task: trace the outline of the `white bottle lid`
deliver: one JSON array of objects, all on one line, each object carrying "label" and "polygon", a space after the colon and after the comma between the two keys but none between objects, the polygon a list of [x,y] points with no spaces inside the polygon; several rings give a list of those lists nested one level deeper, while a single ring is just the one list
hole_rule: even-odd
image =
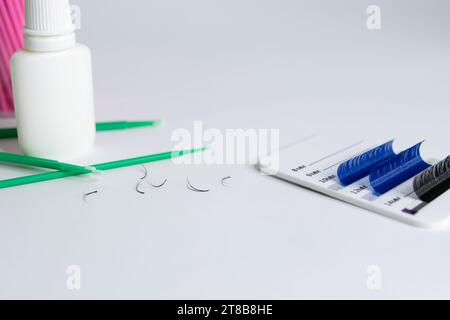
[{"label": "white bottle lid", "polygon": [[74,32],[76,28],[72,20],[71,11],[69,0],[26,0],[26,24],[24,30],[24,37],[25,49],[33,51],[41,51],[45,52],[62,50],[70,48],[74,46],[76,41]]}]

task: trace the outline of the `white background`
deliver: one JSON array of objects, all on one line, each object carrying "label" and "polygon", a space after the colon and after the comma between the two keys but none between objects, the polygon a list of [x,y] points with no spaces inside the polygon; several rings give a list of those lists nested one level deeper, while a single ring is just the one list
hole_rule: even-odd
[{"label": "white background", "polygon": [[[161,190],[149,189],[146,195],[136,193],[134,188],[143,168],[137,167],[107,172],[100,178],[74,178],[10,189],[0,190],[0,298],[255,298],[450,298],[450,233],[420,230],[258,173],[253,166],[175,166],[168,162],[147,166],[155,184],[166,177],[168,185]],[[171,133],[178,128],[192,129],[193,121],[202,120],[206,128],[280,128],[282,145],[316,132],[352,132],[358,137],[379,132],[393,135],[421,134],[449,151],[450,81],[450,6],[448,1],[393,1],[195,0],[142,0],[110,1],[74,0],[82,9],[82,28],[77,38],[93,51],[97,120],[163,119],[167,124],[162,128],[98,134],[95,151],[79,163],[94,163],[163,151],[172,149]],[[366,7],[375,3],[382,8],[382,30],[370,32],[366,27]],[[71,264],[81,267],[81,290],[68,291],[66,270]],[[367,267],[377,265],[381,270],[381,291],[367,289]],[[184,187],[187,176],[199,187],[211,187],[212,191],[204,194],[194,193]],[[17,176],[31,171],[1,167],[1,178]],[[16,140],[0,140],[0,149],[19,153]],[[229,190],[219,185],[220,178],[232,175]],[[85,203],[81,194],[93,190],[100,190]],[[14,125],[14,120],[0,119],[0,126]]]}]

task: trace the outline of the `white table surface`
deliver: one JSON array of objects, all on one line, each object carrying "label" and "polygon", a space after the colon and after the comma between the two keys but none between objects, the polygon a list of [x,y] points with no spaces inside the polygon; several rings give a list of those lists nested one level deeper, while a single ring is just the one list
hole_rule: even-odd
[{"label": "white table surface", "polygon": [[[149,298],[153,299],[186,298],[376,298],[450,298],[450,231],[432,232],[411,227],[273,178],[261,176],[252,165],[236,166],[178,166],[165,162],[147,166],[155,182],[168,178],[168,185],[161,190],[149,189],[146,195],[136,194],[134,187],[142,172],[140,166],[107,172],[100,178],[73,178],[0,191],[0,298]],[[82,7],[83,19],[78,39],[92,49],[94,59],[97,120],[165,119],[164,128],[98,134],[95,151],[80,163],[105,161],[169,150],[174,146],[170,134],[177,128],[192,129],[193,121],[201,120],[206,128],[233,129],[237,128],[280,129],[282,145],[316,132],[353,132],[359,137],[365,133],[422,134],[449,150],[450,84],[449,1],[358,1],[232,0],[225,1],[191,0],[150,1],[144,0],[111,1],[73,0]],[[382,30],[370,32],[366,27],[366,7],[375,3],[382,8]],[[68,290],[66,270],[69,265],[81,266],[81,290]],[[367,286],[367,267],[377,265],[381,271],[381,290],[369,290]],[[184,187],[187,176],[197,185],[211,187],[213,191],[203,194],[191,192]],[[24,169],[1,167],[1,178],[24,175]],[[0,140],[0,149],[18,153],[17,140]],[[222,188],[218,181],[228,174],[232,176],[230,189]],[[84,203],[82,193],[93,190],[101,191]],[[1,127],[13,126],[14,120],[0,119]]]}]

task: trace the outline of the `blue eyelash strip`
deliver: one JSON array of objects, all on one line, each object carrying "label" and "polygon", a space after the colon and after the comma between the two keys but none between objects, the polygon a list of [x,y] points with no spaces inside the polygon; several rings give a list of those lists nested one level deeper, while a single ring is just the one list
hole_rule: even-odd
[{"label": "blue eyelash strip", "polygon": [[430,167],[430,165],[423,160],[420,154],[420,148],[422,143],[419,143],[414,146],[398,154],[398,155],[377,167],[370,174],[369,179],[371,186],[376,194],[381,195]]},{"label": "blue eyelash strip", "polygon": [[393,140],[370,150],[343,163],[338,167],[337,174],[339,180],[342,185],[346,186],[355,182],[369,175],[372,170],[381,163],[396,156],[396,155],[393,149]]}]

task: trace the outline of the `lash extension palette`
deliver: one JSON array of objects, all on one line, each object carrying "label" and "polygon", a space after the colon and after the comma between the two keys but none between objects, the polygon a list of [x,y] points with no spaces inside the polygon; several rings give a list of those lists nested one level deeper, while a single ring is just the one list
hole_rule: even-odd
[{"label": "lash extension palette", "polygon": [[403,141],[399,139],[371,140],[357,141],[353,138],[345,139],[335,136],[313,136],[290,145],[268,156],[262,157],[258,163],[262,172],[319,192],[337,199],[412,225],[427,228],[445,228],[450,222],[450,184],[450,157],[446,154],[429,148],[428,141]]}]

